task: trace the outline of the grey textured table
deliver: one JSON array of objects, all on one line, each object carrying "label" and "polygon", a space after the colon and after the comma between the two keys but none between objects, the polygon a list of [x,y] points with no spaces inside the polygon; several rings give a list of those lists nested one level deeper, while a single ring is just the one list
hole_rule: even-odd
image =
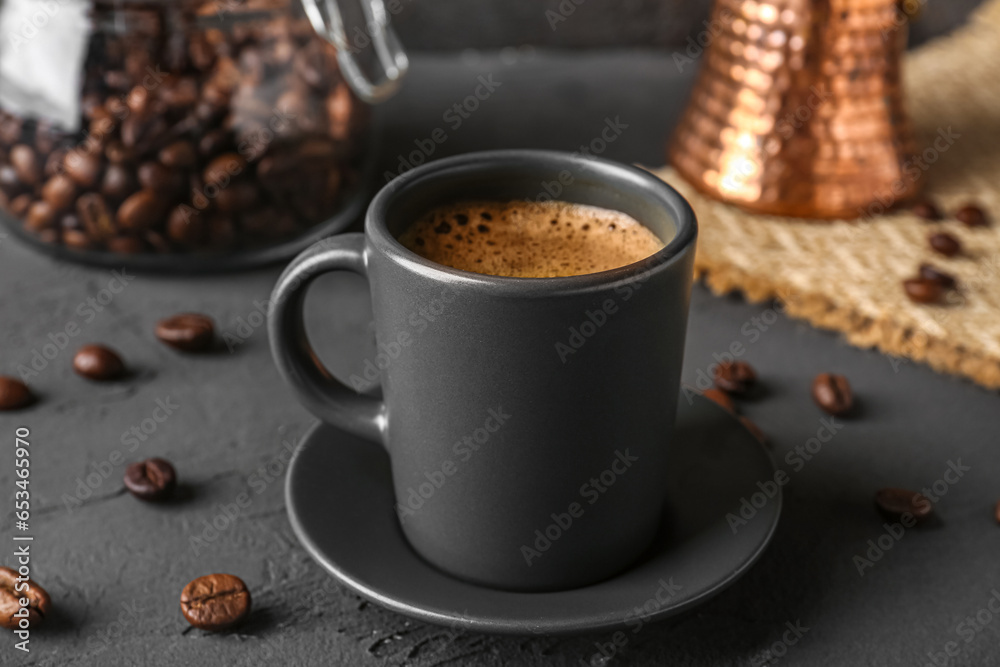
[{"label": "grey textured table", "polygon": [[[545,665],[612,664],[685,665],[925,665],[935,653],[940,665],[1000,664],[1000,622],[986,605],[1000,587],[1000,531],[991,515],[1000,490],[996,480],[1000,402],[995,394],[913,364],[848,347],[836,337],[735,297],[719,298],[695,288],[684,377],[690,383],[736,341],[763,377],[764,395],[745,405],[745,412],[773,437],[779,465],[790,473],[785,514],[771,547],[749,574],[713,601],[679,618],[644,628],[612,660],[592,659],[609,636],[497,638],[430,626],[381,610],[339,587],[305,555],[293,536],[283,506],[283,453],[314,421],[294,400],[272,365],[260,311],[279,268],[206,278],[174,278],[136,274],[99,312],[87,304],[110,286],[111,272],[56,263],[7,237],[0,244],[0,372],[12,375],[71,321],[82,332],[30,382],[43,400],[28,411],[0,416],[0,498],[4,502],[0,538],[11,545],[14,427],[29,425],[33,452],[33,572],[52,595],[57,611],[32,637],[30,655],[15,651],[12,635],[0,633],[0,664],[39,665]],[[449,128],[442,154],[489,147],[534,146],[574,150],[597,135],[609,116],[629,125],[604,155],[656,165],[690,79],[662,55],[550,55],[519,51],[497,56],[419,58],[402,94],[387,106],[387,166],[438,125]],[[359,280],[331,276],[313,290],[311,329],[324,359],[339,374],[354,372],[374,347],[366,296]],[[235,572],[253,589],[255,612],[239,633],[215,636],[188,629],[178,610],[179,591],[191,578],[214,571]],[[879,486],[931,487],[954,463],[969,468],[951,484],[939,481],[938,522],[888,538],[871,496]],[[807,395],[811,378],[820,371],[839,371],[851,379],[864,409],[807,461],[793,454],[818,434],[822,417]],[[232,353],[182,357],[156,342],[151,333],[157,318],[183,309],[209,312],[234,344]],[[183,485],[179,499],[162,507],[140,503],[122,492],[120,456],[131,459],[161,454],[176,462]],[[116,346],[136,372],[131,381],[92,385],[70,372],[72,349],[89,340]],[[501,86],[456,130],[442,123],[443,111],[473,92],[479,75],[492,73]],[[883,538],[884,553],[873,550],[862,577],[855,562]],[[159,403],[175,405],[164,421],[151,420]],[[241,492],[252,499],[248,507],[232,508]],[[0,562],[12,564],[12,548],[4,545]]]}]

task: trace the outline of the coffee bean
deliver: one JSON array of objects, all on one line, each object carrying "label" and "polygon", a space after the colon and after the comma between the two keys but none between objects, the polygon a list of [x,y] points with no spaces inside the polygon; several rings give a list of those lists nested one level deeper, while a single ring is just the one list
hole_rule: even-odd
[{"label": "coffee bean", "polygon": [[52,206],[54,210],[60,211],[70,208],[74,203],[76,191],[76,186],[73,180],[68,176],[64,174],[58,174],[47,180],[42,189],[42,198]]},{"label": "coffee bean", "polygon": [[61,130],[57,129],[56,126],[49,121],[42,119],[36,120],[34,143],[34,147],[39,156],[40,163],[44,164],[44,157],[56,149],[57,144],[63,137]]},{"label": "coffee bean", "polygon": [[927,304],[939,302],[944,295],[945,289],[939,282],[922,278],[911,278],[903,281],[903,286],[906,293],[910,300],[917,303]]},{"label": "coffee bean", "polygon": [[270,65],[278,67],[283,67],[288,65],[292,60],[295,54],[296,50],[294,43],[290,40],[286,38],[280,38],[269,43],[271,48],[265,52],[265,61]]},{"label": "coffee bean", "polygon": [[954,289],[957,285],[955,278],[951,275],[929,264],[925,263],[920,265],[919,270],[919,277],[923,279],[938,283],[945,289]]},{"label": "coffee bean", "polygon": [[125,102],[120,95],[111,95],[104,100],[104,109],[108,115],[120,120],[130,117],[131,113]]},{"label": "coffee bean", "polygon": [[134,159],[134,153],[131,149],[127,148],[119,140],[115,140],[108,143],[104,150],[105,156],[110,163],[117,164],[121,164],[129,162]]},{"label": "coffee bean", "polygon": [[206,235],[206,225],[203,214],[187,205],[180,205],[173,209],[168,218],[166,231],[169,238],[173,241],[184,246],[195,247],[202,244]]},{"label": "coffee bean", "polygon": [[739,419],[740,422],[760,444],[765,445],[769,444],[767,437],[755,422],[744,416],[740,416]]},{"label": "coffee bean", "polygon": [[257,186],[245,181],[230,184],[229,186],[220,190],[215,199],[216,208],[225,213],[238,213],[252,208],[257,203],[258,195]]},{"label": "coffee bean", "polygon": [[225,574],[211,574],[193,580],[183,589],[180,600],[181,610],[188,623],[197,628],[210,631],[220,631],[233,627],[241,622],[249,615],[251,608],[251,596],[244,582],[236,576]]},{"label": "coffee bean", "polygon": [[349,89],[345,84],[341,84],[326,98],[325,107],[330,134],[334,138],[339,140],[346,139],[351,129],[351,118],[354,105],[354,101]]},{"label": "coffee bean", "polygon": [[43,172],[45,176],[50,178],[58,174],[63,173],[65,157],[69,153],[69,149],[64,147],[56,150],[49,154],[45,161]]},{"label": "coffee bean", "polygon": [[812,386],[812,396],[817,405],[827,413],[836,416],[843,416],[850,412],[853,405],[853,397],[851,388],[845,376],[827,373],[822,373],[815,377]]},{"label": "coffee bean", "polygon": [[322,89],[327,82],[326,73],[327,69],[321,44],[317,41],[310,41],[306,47],[298,51],[295,55],[293,66],[295,73],[306,83],[313,88]]},{"label": "coffee bean", "polygon": [[73,213],[66,213],[59,219],[59,227],[63,230],[83,230],[82,224],[78,216]]},{"label": "coffee bean", "polygon": [[78,350],[73,360],[73,368],[80,375],[92,380],[107,381],[121,378],[125,372],[125,367],[119,355],[111,349],[101,345],[90,344],[82,347]]},{"label": "coffee bean", "polygon": [[258,238],[275,240],[294,236],[300,228],[294,215],[288,211],[279,212],[272,208],[265,208],[244,213],[241,217],[241,231]]},{"label": "coffee bean", "polygon": [[961,252],[961,244],[954,236],[946,232],[939,232],[933,234],[928,237],[929,244],[934,250],[943,255],[950,257],[957,255]]},{"label": "coffee bean", "polygon": [[57,211],[46,201],[40,200],[32,203],[26,214],[24,225],[27,230],[34,232],[38,232],[53,227],[56,220]]},{"label": "coffee bean", "polygon": [[163,500],[172,493],[176,485],[176,472],[171,463],[161,458],[151,458],[146,460],[129,464],[126,469],[124,477],[124,483],[129,492],[136,497],[143,500],[152,501]]},{"label": "coffee bean", "polygon": [[711,400],[730,412],[735,412],[735,407],[732,400],[728,394],[718,389],[711,388],[702,392],[702,396]]},{"label": "coffee bean", "polygon": [[985,213],[981,208],[972,204],[961,207],[955,214],[955,218],[969,227],[979,227],[988,225],[989,222]]},{"label": "coffee bean", "polygon": [[298,149],[291,153],[291,158],[298,163],[304,162],[317,167],[325,166],[329,161],[335,159],[338,153],[338,149],[336,143],[327,139],[317,138],[299,146]]},{"label": "coffee bean", "polygon": [[200,174],[194,173],[189,177],[190,198],[192,206],[199,211],[204,211],[210,209],[215,201],[207,197],[205,193],[205,184]]},{"label": "coffee bean", "polygon": [[127,95],[125,100],[126,104],[131,112],[136,114],[140,114],[144,113],[148,110],[151,96],[149,89],[144,86],[140,85],[132,88]]},{"label": "coffee bean", "polygon": [[106,168],[101,185],[101,194],[111,201],[121,201],[125,199],[138,189],[138,183],[131,169],[121,164],[112,163]]},{"label": "coffee bean", "polygon": [[154,191],[144,188],[127,198],[118,209],[117,220],[120,226],[125,230],[139,231],[151,228],[161,220],[164,214],[164,204]]},{"label": "coffee bean", "polygon": [[746,393],[752,388],[756,381],[756,373],[749,363],[741,361],[719,363],[714,374],[714,381],[718,388],[731,394],[741,395]]},{"label": "coffee bean", "polygon": [[116,127],[116,120],[105,108],[99,114],[95,114],[89,125],[88,129],[90,137],[94,138],[92,146],[103,147],[111,141],[109,137]]},{"label": "coffee bean", "polygon": [[104,72],[103,80],[106,86],[111,89],[121,91],[128,89],[131,84],[131,79],[126,72],[119,70],[108,70]]},{"label": "coffee bean", "polygon": [[16,197],[10,201],[8,209],[12,215],[18,218],[24,217],[33,202],[31,195],[27,194],[23,194]]},{"label": "coffee bean", "polygon": [[171,110],[183,109],[194,105],[198,100],[198,84],[192,77],[168,77],[158,88],[159,99]]},{"label": "coffee bean", "polygon": [[88,193],[81,196],[77,201],[77,213],[85,229],[94,239],[101,240],[112,237],[117,231],[116,226],[112,220],[105,200],[98,193]]},{"label": "coffee bean", "polygon": [[[7,567],[0,567],[0,626],[12,630],[22,629],[19,622],[23,619],[27,620],[28,626],[33,629],[43,622],[46,616],[50,613],[51,605],[51,599],[47,592],[32,580],[21,580],[20,576],[17,571]],[[22,608],[27,611],[27,617],[14,615],[19,612],[23,613]],[[21,599],[27,600],[27,607],[21,607]]]},{"label": "coffee bean", "polygon": [[163,196],[168,199],[173,198],[181,194],[187,185],[187,179],[181,171],[168,168],[157,162],[150,161],[140,165],[137,172],[140,185],[145,189]]},{"label": "coffee bean", "polygon": [[29,389],[22,381],[8,376],[0,376],[0,411],[17,410],[30,404],[35,400]]},{"label": "coffee bean", "polygon": [[263,158],[258,162],[257,175],[259,180],[266,185],[274,187],[280,185],[293,174],[296,167],[296,163],[294,157],[287,153],[283,152],[269,154]]},{"label": "coffee bean", "polygon": [[911,210],[916,215],[924,219],[934,221],[941,220],[942,218],[940,211],[931,201],[922,201],[914,205]]},{"label": "coffee bean", "polygon": [[81,108],[81,112],[86,119],[90,120],[95,112],[102,109],[102,105],[103,103],[101,97],[95,93],[86,93],[81,98],[80,104]]},{"label": "coffee bean", "polygon": [[216,155],[231,148],[232,142],[228,133],[223,130],[214,130],[205,134],[199,141],[198,149],[202,156],[209,156]]},{"label": "coffee bean", "polygon": [[67,247],[77,250],[86,250],[91,249],[93,244],[90,238],[84,231],[77,229],[62,230],[62,243]]},{"label": "coffee bean", "polygon": [[58,230],[53,228],[47,228],[34,232],[39,241],[46,244],[55,244],[59,242],[60,238],[60,234]]},{"label": "coffee bean", "polygon": [[25,144],[18,144],[11,148],[9,156],[9,161],[20,181],[30,186],[35,186],[40,182],[42,174],[42,169],[37,155],[35,151],[32,147]]},{"label": "coffee bean", "polygon": [[122,142],[126,148],[134,149],[137,154],[141,155],[147,152],[153,147],[161,143],[168,135],[170,128],[164,116],[153,112],[146,114],[131,114],[122,123],[120,133]]},{"label": "coffee bean", "polygon": [[168,145],[161,149],[158,155],[159,160],[164,166],[175,169],[190,169],[196,166],[198,158],[197,153],[192,143],[188,141],[177,141]]},{"label": "coffee bean", "polygon": [[212,65],[215,59],[216,51],[203,32],[195,32],[189,36],[188,51],[189,58],[192,64],[199,70],[208,70]]},{"label": "coffee bean", "polygon": [[85,149],[80,149],[69,152],[64,161],[65,173],[83,188],[93,188],[99,181],[102,170],[102,164],[99,156]]},{"label": "coffee bean", "polygon": [[155,335],[162,342],[179,350],[193,352],[208,350],[212,347],[214,340],[214,324],[212,319],[206,315],[195,313],[183,313],[161,320],[156,326]]},{"label": "coffee bean", "polygon": [[0,142],[9,145],[16,143],[21,137],[23,126],[23,122],[20,118],[3,113],[0,117]]},{"label": "coffee bean", "polygon": [[[151,70],[153,55],[148,49],[142,47],[136,48],[126,42],[123,46],[127,49],[125,54],[124,65],[124,69],[132,81],[140,80]],[[149,11],[139,10],[142,11],[136,19],[142,18],[148,21],[154,21],[158,16],[154,13]],[[154,28],[151,32],[160,33],[158,29]]]},{"label": "coffee bean", "polygon": [[145,245],[139,237],[132,235],[121,235],[108,239],[106,243],[108,250],[114,253],[129,255],[139,254],[145,251]]},{"label": "coffee bean", "polygon": [[219,187],[224,187],[224,184],[228,184],[234,177],[244,172],[247,166],[246,160],[242,156],[237,153],[225,153],[210,161],[204,172],[203,177],[206,183],[212,183]]},{"label": "coffee bean", "polygon": [[168,253],[172,251],[172,248],[164,236],[158,232],[152,231],[148,231],[144,233],[142,237],[148,247],[157,253]]},{"label": "coffee bean", "polygon": [[924,520],[932,513],[933,507],[930,501],[923,494],[899,488],[883,488],[876,492],[875,499],[877,507],[886,514],[894,518],[898,518],[907,513],[911,515],[918,521]]}]

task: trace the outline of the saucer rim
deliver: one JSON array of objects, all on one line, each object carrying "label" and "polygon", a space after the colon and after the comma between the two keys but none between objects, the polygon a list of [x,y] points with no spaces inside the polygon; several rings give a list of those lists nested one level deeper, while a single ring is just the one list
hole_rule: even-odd
[{"label": "saucer rim", "polygon": [[[479,615],[471,617],[458,612],[439,612],[398,600],[357,580],[345,572],[326,556],[305,531],[293,507],[291,478],[300,454],[317,430],[327,427],[338,430],[335,426],[317,420],[302,437],[289,463],[285,478],[284,494],[287,512],[294,534],[312,559],[349,590],[382,607],[420,621],[442,626],[498,635],[521,636],[529,635],[562,636],[604,632],[626,628],[626,619],[614,612],[547,619],[534,624],[497,617]],[[757,548],[735,569],[719,581],[688,599],[673,605],[665,605],[655,611],[643,616],[644,623],[656,622],[685,612],[705,602],[731,586],[756,564],[772,541],[780,520],[784,503],[784,489],[779,485],[777,494],[771,500],[774,518]],[[467,582],[437,570],[441,575],[475,590],[518,597],[559,596],[591,586],[563,591],[539,592],[505,591]],[[768,447],[747,432],[748,437],[760,450],[773,472],[777,472],[778,468]],[[746,430],[731,413],[699,394],[694,400],[710,403],[742,429]],[[631,567],[591,587],[605,585],[630,571]],[[413,558],[421,558],[410,549]],[[369,443],[376,448],[378,443]]]}]

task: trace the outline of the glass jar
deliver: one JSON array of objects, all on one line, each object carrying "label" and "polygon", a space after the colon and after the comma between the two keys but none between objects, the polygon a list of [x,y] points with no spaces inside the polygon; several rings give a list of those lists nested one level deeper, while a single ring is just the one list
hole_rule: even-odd
[{"label": "glass jar", "polygon": [[0,211],[5,222],[18,235],[60,256],[101,264],[165,270],[210,270],[247,266],[288,257],[315,240],[343,228],[360,214],[375,160],[370,106],[390,96],[407,69],[407,60],[390,28],[381,0],[363,0],[367,32],[384,73],[377,84],[367,79],[355,59],[356,45],[348,42],[336,0],[213,0],[197,3],[168,1],[5,0],[0,7],[0,32],[13,36],[0,46]]}]

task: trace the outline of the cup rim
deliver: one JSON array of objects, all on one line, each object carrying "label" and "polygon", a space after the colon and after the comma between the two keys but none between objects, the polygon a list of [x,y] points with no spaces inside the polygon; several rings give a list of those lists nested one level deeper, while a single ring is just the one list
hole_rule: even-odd
[{"label": "cup rim", "polygon": [[[524,296],[578,293],[631,282],[664,270],[682,257],[694,245],[697,235],[696,217],[689,203],[677,190],[648,171],[629,165],[602,158],[559,151],[528,149],[505,149],[466,153],[425,163],[393,179],[376,194],[366,212],[365,231],[370,243],[392,260],[423,276],[456,286],[486,286],[497,293]],[[470,165],[488,163],[497,165],[522,163],[526,160],[547,162],[553,166],[554,174],[568,168],[587,169],[599,179],[630,183],[670,212],[677,225],[677,233],[663,248],[643,260],[612,269],[593,273],[556,277],[515,277],[476,273],[433,262],[406,248],[388,231],[386,215],[393,201],[404,192],[417,187],[428,178],[459,171]]]}]

